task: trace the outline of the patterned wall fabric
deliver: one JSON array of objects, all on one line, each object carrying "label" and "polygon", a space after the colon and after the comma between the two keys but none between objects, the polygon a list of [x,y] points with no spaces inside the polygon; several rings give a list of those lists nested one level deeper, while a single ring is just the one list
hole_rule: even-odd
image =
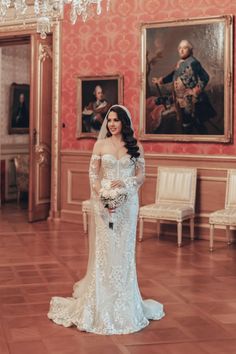
[{"label": "patterned wall fabric", "polygon": [[[84,76],[105,75],[119,73],[124,75],[124,103],[132,112],[136,133],[139,125],[140,107],[140,23],[188,18],[193,17],[206,17],[227,14],[236,14],[236,1],[228,0],[150,0],[113,0],[109,14],[104,10],[102,16],[92,19],[85,23],[80,20],[73,27],[69,21],[69,13],[66,14],[63,24],[62,65],[62,122],[66,124],[62,131],[62,149],[88,150],[92,148],[95,140],[81,139],[76,141],[76,76]],[[146,152],[173,153],[214,154],[236,154],[236,144],[194,143],[150,142],[144,142]],[[234,128],[236,134],[236,124]]]}]

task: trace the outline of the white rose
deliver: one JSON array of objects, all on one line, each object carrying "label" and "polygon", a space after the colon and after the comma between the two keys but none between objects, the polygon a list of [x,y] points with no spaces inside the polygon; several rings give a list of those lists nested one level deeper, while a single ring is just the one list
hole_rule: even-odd
[{"label": "white rose", "polygon": [[116,191],[114,190],[110,190],[110,196],[111,198],[115,198],[116,196]]},{"label": "white rose", "polygon": [[108,190],[104,190],[102,194],[104,198],[109,198],[109,191]]}]

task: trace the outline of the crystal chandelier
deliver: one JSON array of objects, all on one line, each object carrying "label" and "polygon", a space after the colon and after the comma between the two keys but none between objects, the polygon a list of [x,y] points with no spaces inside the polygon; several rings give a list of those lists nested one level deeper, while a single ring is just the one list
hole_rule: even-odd
[{"label": "crystal chandelier", "polygon": [[[70,18],[72,25],[76,23],[78,16],[81,16],[84,23],[88,18],[88,17],[92,16],[94,12],[100,15],[102,11],[102,0],[34,0],[34,13],[37,19],[37,31],[40,35],[42,39],[46,38],[47,33],[49,33],[52,25],[52,22],[59,19],[63,14],[65,5],[69,4],[71,5]],[[17,19],[22,19],[23,23],[27,17],[27,11],[28,9],[27,0],[0,0],[0,21],[4,21],[7,14],[7,10],[11,7],[15,7],[15,15]],[[110,1],[112,0],[103,0],[107,2],[106,3],[107,10],[108,12]]]}]

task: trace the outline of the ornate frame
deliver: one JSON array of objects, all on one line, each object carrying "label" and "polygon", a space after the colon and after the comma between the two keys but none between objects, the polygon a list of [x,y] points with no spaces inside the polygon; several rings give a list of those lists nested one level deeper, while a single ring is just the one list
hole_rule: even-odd
[{"label": "ornate frame", "polygon": [[[141,29],[141,103],[140,126],[139,136],[141,140],[200,142],[210,142],[229,143],[232,141],[233,109],[233,84],[232,80],[233,68],[233,15],[220,16],[205,18],[194,18],[163,22],[149,23],[142,24]],[[162,101],[154,100],[155,96],[162,95],[160,89],[166,85],[159,86],[158,94],[149,94],[155,91],[153,87],[150,91],[151,83],[151,78],[155,76],[164,76],[173,69],[173,65],[179,59],[176,48],[181,39],[186,39],[193,43],[194,47],[194,56],[201,62],[205,57],[204,67],[211,69],[209,74],[210,78],[209,82],[206,88],[206,95],[213,97],[218,109],[219,105],[218,96],[222,97],[223,105],[222,114],[220,114],[220,109],[215,110],[217,119],[214,123],[211,119],[206,120],[208,126],[207,133],[195,133],[199,131],[184,134],[180,129],[178,133],[174,128],[178,118],[175,107],[175,96],[172,100],[171,106],[173,115],[175,121],[170,119],[171,115],[168,116],[170,129],[158,129],[163,121],[162,127],[168,127],[167,120],[164,122],[163,117],[168,117],[157,111],[157,105],[161,106]],[[221,61],[217,62],[210,61],[212,53],[221,53]],[[209,58],[206,53],[201,57],[202,50],[204,43],[208,43],[208,48]],[[213,42],[208,42],[210,37],[209,31],[214,34]],[[169,46],[169,58],[168,55],[167,46],[172,43],[177,45]],[[213,65],[219,63],[221,65],[215,65],[217,72],[215,70]],[[207,89],[211,81],[211,90]],[[156,109],[156,113],[152,115],[152,110]],[[171,98],[171,87],[168,94]],[[152,58],[149,57],[152,50]],[[175,132],[170,133],[171,129]],[[216,73],[220,72],[221,76]],[[218,126],[216,123],[218,119]]]},{"label": "ornate frame", "polygon": [[[9,118],[9,134],[24,134],[29,133],[29,115],[30,85],[28,84],[20,84],[12,83],[10,89],[10,97]],[[16,116],[17,112],[17,108],[19,101],[19,97],[23,94],[25,98],[25,117],[23,117],[24,121],[18,126],[17,125],[17,120]]]},{"label": "ornate frame", "polygon": [[[86,116],[85,114],[83,120],[83,110],[90,104],[91,106],[91,101],[94,101],[94,95],[93,93],[96,86],[101,86],[104,92],[104,96],[108,103],[107,110],[109,109],[109,105],[117,104],[123,104],[123,76],[118,74],[116,75],[96,76],[92,77],[88,76],[81,77],[77,76],[77,129],[76,138],[96,138],[98,134],[99,130],[92,129],[89,123],[86,127],[84,123],[86,120]],[[101,118],[104,118],[106,107],[103,108]],[[91,122],[91,116],[95,113],[90,113],[92,114],[87,116],[88,121]],[[114,84],[116,86],[114,89]]]}]

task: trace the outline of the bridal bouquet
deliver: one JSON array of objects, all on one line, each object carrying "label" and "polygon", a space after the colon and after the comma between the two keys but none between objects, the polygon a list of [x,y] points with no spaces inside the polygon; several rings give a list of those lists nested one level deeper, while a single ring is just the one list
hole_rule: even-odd
[{"label": "bridal bouquet", "polygon": [[110,212],[110,217],[109,228],[113,229],[112,213],[114,213],[114,208],[115,209],[120,206],[127,200],[128,194],[127,190],[124,188],[119,188],[111,189],[101,188],[99,194],[100,199],[105,208],[107,208],[113,211]]},{"label": "bridal bouquet", "polygon": [[101,201],[104,206],[105,207],[109,209],[114,209],[120,206],[127,200],[128,194],[126,189],[124,188],[119,188],[111,189],[101,188],[99,193],[100,199]]}]

